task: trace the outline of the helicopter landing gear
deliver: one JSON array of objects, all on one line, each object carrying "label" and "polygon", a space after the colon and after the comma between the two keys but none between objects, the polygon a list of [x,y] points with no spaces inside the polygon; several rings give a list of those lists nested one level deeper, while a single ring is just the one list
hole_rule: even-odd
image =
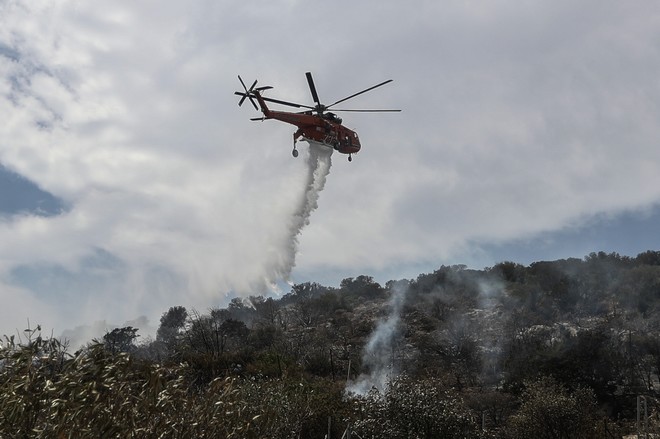
[{"label": "helicopter landing gear", "polygon": [[293,135],[293,147],[292,154],[294,158],[298,157],[298,152],[296,148],[297,139],[301,136],[301,131],[299,128]]},{"label": "helicopter landing gear", "polygon": [[348,160],[350,163],[352,161],[352,157],[349,153]]}]

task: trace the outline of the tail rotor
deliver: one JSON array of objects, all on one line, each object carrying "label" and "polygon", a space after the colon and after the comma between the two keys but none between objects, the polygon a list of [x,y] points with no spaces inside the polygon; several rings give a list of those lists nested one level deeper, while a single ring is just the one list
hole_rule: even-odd
[{"label": "tail rotor", "polygon": [[255,109],[260,110],[254,100],[254,93],[273,88],[270,86],[264,86],[255,88],[256,84],[257,84],[257,80],[254,81],[249,89],[246,86],[239,74],[238,78],[245,91],[243,92],[235,92],[235,95],[242,96],[242,97],[239,101],[238,105],[241,106],[247,97]]}]

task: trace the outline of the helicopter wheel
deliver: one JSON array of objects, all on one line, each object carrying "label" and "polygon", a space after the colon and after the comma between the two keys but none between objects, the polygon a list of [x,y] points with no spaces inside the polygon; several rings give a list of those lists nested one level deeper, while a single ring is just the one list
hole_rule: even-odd
[{"label": "helicopter wheel", "polygon": [[353,156],[349,155],[348,160],[350,163],[352,161],[352,157]]},{"label": "helicopter wheel", "polygon": [[298,157],[298,153],[297,149],[293,149],[292,154],[294,158],[297,157]]}]

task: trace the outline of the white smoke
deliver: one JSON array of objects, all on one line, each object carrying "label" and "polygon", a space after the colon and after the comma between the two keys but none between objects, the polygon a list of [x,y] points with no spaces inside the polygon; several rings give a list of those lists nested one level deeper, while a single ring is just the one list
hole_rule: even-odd
[{"label": "white smoke", "polygon": [[389,383],[397,374],[394,364],[393,345],[400,321],[400,315],[408,289],[408,285],[402,281],[394,284],[389,305],[391,309],[390,314],[384,319],[378,322],[374,331],[364,349],[362,360],[362,364],[369,372],[365,374],[360,374],[354,382],[350,382],[347,387],[347,392],[360,395],[364,395],[373,389],[381,393],[385,392]]},{"label": "white smoke", "polygon": [[279,268],[275,271],[278,278],[287,281],[295,264],[295,259],[298,247],[298,237],[301,233],[304,227],[310,223],[309,219],[311,214],[318,206],[318,198],[325,185],[327,176],[329,175],[331,164],[332,149],[310,141],[309,154],[306,161],[308,165],[305,186],[295,210],[291,218],[286,242],[283,247],[284,251],[278,264]]}]

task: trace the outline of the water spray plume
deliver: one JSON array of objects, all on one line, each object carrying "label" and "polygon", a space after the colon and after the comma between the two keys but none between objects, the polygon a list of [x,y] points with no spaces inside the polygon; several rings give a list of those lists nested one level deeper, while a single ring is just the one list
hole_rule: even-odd
[{"label": "water spray plume", "polygon": [[309,224],[309,219],[311,214],[318,206],[319,193],[323,190],[330,171],[331,163],[332,149],[310,142],[309,155],[307,159],[307,173],[306,177],[305,188],[290,220],[286,247],[284,251],[282,263],[278,274],[282,280],[289,283],[289,277],[292,270],[295,265],[295,258],[298,247],[298,235],[300,235],[304,227]]}]

